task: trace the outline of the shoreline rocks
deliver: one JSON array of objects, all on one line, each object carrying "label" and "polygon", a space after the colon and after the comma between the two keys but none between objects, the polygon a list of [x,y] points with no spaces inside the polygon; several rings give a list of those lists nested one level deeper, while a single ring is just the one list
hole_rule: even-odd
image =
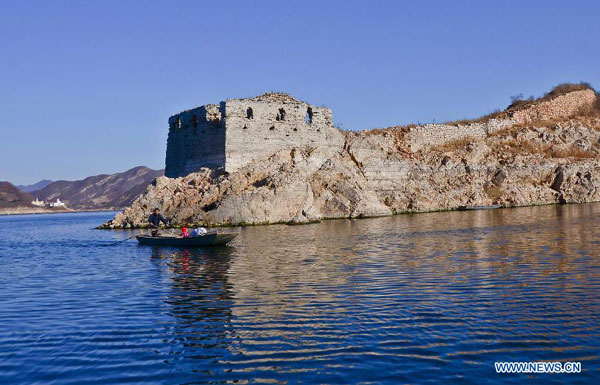
[{"label": "shoreline rocks", "polygon": [[35,207],[15,207],[13,208],[0,208],[0,216],[17,215],[40,214],[68,213],[78,212],[76,210],[68,209],[58,209]]}]

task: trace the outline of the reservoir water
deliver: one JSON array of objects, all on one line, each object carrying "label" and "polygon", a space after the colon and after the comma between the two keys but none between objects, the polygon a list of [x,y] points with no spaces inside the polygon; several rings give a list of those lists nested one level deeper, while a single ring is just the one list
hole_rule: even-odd
[{"label": "reservoir water", "polygon": [[[359,220],[335,220],[300,226],[275,225],[243,228],[229,247],[206,249],[151,248],[130,240],[110,246],[136,232],[91,230],[115,213],[86,213],[0,217],[0,384],[108,384],[131,383],[160,384],[242,383],[448,383],[481,384],[538,382],[543,383],[598,383],[600,379],[600,203],[481,211],[432,213]],[[581,361],[581,374],[496,374],[493,363],[503,361]]]}]

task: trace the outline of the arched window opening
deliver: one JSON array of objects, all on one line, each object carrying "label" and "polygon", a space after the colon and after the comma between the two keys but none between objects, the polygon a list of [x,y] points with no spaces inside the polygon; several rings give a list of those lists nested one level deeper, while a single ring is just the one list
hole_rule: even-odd
[{"label": "arched window opening", "polygon": [[306,123],[311,124],[312,124],[313,120],[313,112],[311,107],[309,107],[307,108],[306,119]]},{"label": "arched window opening", "polygon": [[247,116],[245,117],[248,119],[253,119],[253,109],[250,107],[248,107],[246,113]]},{"label": "arched window opening", "polygon": [[192,126],[193,128],[197,128],[198,122],[198,120],[195,114],[193,114],[192,116],[191,123],[192,121]]},{"label": "arched window opening", "polygon": [[279,121],[284,121],[285,119],[286,113],[284,109],[282,108],[280,108],[276,117],[276,120]]}]

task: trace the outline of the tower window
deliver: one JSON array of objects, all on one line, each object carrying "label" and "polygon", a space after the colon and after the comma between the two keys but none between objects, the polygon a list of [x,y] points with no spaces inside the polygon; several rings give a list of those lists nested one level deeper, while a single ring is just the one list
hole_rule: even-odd
[{"label": "tower window", "polygon": [[253,119],[253,109],[250,107],[248,107],[246,113],[246,118],[249,119]]},{"label": "tower window", "polygon": [[276,120],[279,121],[284,121],[285,119],[286,113],[284,109],[282,108],[280,108],[276,117]]},{"label": "tower window", "polygon": [[313,118],[313,112],[311,107],[309,107],[307,108],[306,119],[306,123],[311,124],[312,124]]},{"label": "tower window", "polygon": [[197,118],[195,114],[193,114],[192,117],[191,122],[192,120],[192,126],[193,128],[197,128],[198,122]]}]

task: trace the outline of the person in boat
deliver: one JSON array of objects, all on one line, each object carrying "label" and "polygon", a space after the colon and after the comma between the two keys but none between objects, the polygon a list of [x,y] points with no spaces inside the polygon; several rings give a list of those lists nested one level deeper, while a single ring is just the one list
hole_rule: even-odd
[{"label": "person in boat", "polygon": [[158,236],[158,231],[161,222],[165,224],[166,225],[168,225],[168,222],[160,212],[159,208],[154,208],[153,213],[149,216],[148,221],[150,225],[151,231],[151,235],[154,237]]},{"label": "person in boat", "polygon": [[207,234],[207,230],[203,227],[197,227],[199,228],[195,228],[191,231],[190,236],[202,236],[206,234]]},{"label": "person in boat", "polygon": [[191,235],[188,232],[186,227],[183,227],[181,233],[180,232],[180,237],[185,238],[183,237],[188,237]]}]

